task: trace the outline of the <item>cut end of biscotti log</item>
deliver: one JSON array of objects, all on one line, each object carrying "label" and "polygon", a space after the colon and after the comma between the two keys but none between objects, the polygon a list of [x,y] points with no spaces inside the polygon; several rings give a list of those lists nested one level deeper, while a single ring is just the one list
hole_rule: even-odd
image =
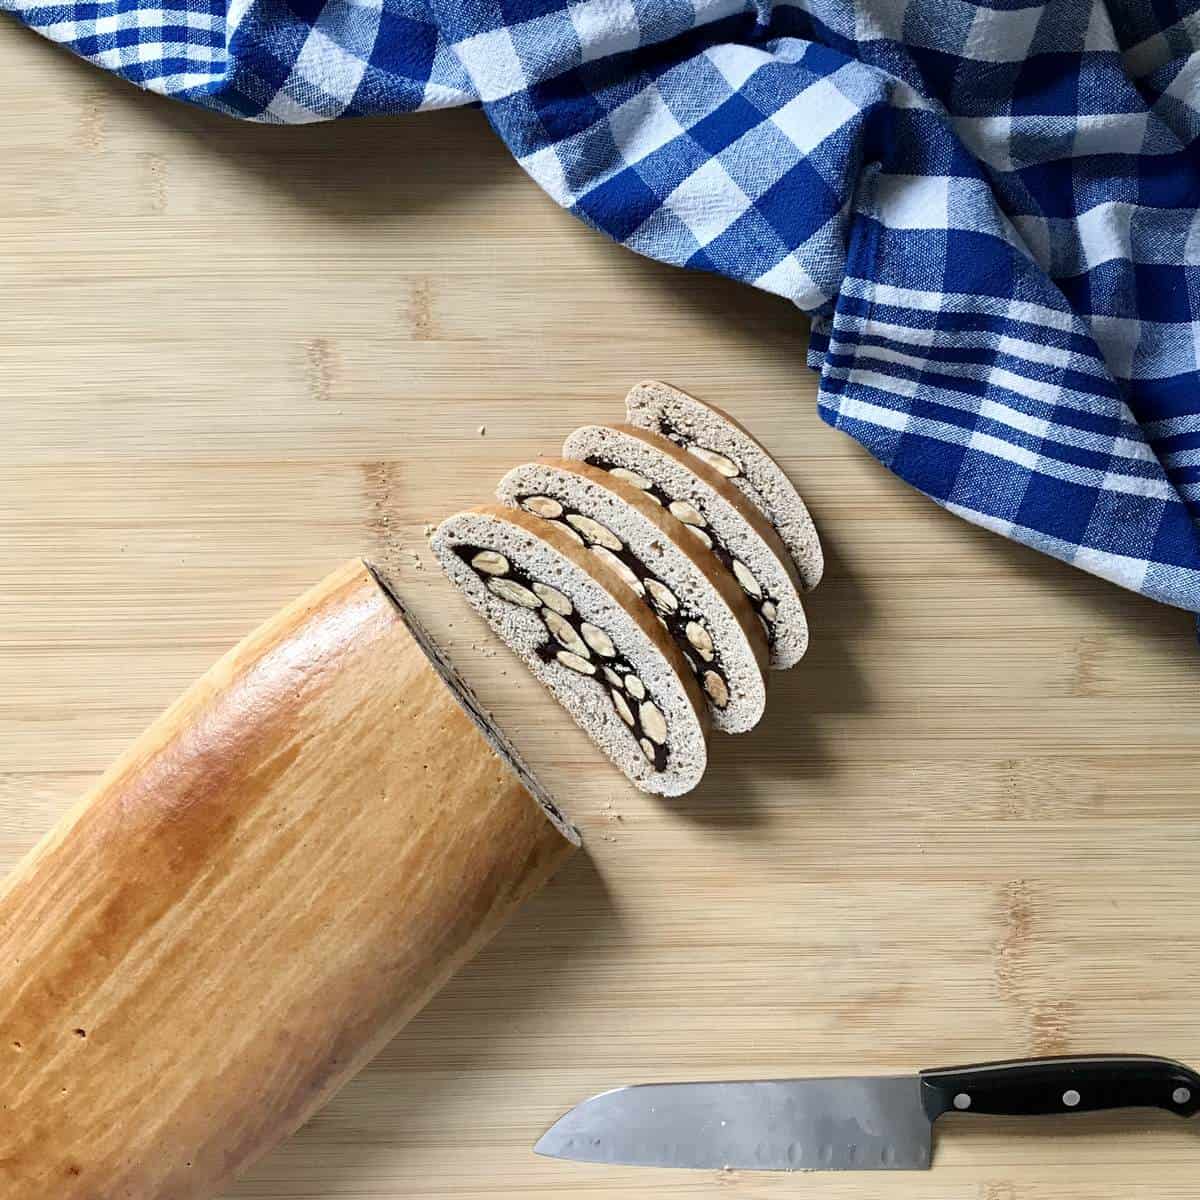
[{"label": "cut end of biscotti log", "polygon": [[581,834],[560,809],[549,792],[540,782],[507,736],[481,704],[475,694],[442,650],[409,610],[383,573],[374,564],[366,563],[367,568],[391,603],[410,633],[446,686],[487,742],[520,781],[551,822],[570,843],[578,848],[582,843]]},{"label": "cut end of biscotti log", "polygon": [[660,433],[715,469],[743,492],[773,524],[795,563],[806,591],[819,584],[824,568],[823,554],[816,528],[802,498],[781,467],[749,431],[727,413],[661,381],[645,380],[635,385],[626,396],[627,417],[633,425]]},{"label": "cut end of biscotti log", "polygon": [[785,669],[795,665],[808,649],[809,633],[801,595],[803,585],[788,550],[762,512],[714,468],[661,435],[633,425],[588,425],[575,430],[564,442],[563,455],[606,471],[613,477],[642,491],[650,500],[702,532],[716,557],[733,575],[767,630],[773,669]]},{"label": "cut end of biscotti log", "polygon": [[678,517],[641,490],[603,470],[576,461],[549,459],[516,467],[498,483],[497,498],[580,538],[591,554],[618,571],[678,645],[706,695],[715,727],[733,734],[751,729],[761,718],[766,700],[765,672],[769,659],[766,631],[738,583],[712,551],[712,540],[694,514],[677,506]]},{"label": "cut end of biscotti log", "polygon": [[666,796],[682,794],[697,785],[707,765],[707,715],[701,693],[677,646],[619,575],[585,549],[582,540],[530,513],[497,505],[468,510],[446,519],[435,532],[430,543],[448,577],[596,743],[639,789]]}]

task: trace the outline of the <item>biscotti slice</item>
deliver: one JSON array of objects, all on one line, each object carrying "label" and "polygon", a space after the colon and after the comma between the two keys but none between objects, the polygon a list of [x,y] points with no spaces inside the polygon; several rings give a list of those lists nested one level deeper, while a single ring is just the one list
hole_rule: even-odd
[{"label": "biscotti slice", "polygon": [[739,423],[727,413],[662,382],[649,380],[636,384],[626,396],[627,417],[633,425],[659,433],[707,463],[741,490],[772,523],[796,564],[805,591],[814,588],[822,576],[824,564],[820,540],[808,510],[793,484],[763,446]]},{"label": "biscotti slice", "polygon": [[497,486],[498,499],[533,513],[580,539],[592,554],[622,576],[633,591],[644,598],[688,659],[709,700],[714,726],[726,732],[745,732],[762,717],[766,698],[765,670],[770,661],[765,631],[733,576],[695,535],[704,531],[685,525],[640,491],[602,470],[569,460],[548,459],[514,468]]},{"label": "biscotti slice", "polygon": [[441,522],[430,543],[449,578],[615,764],[642,790],[665,796],[681,795],[696,786],[706,769],[708,717],[702,694],[678,647],[622,580],[563,529],[522,510],[493,505],[464,511]]},{"label": "biscotti slice", "polygon": [[771,666],[779,670],[795,665],[806,652],[810,636],[801,596],[802,584],[788,551],[767,519],[745,496],[711,466],[660,435],[631,425],[588,425],[574,431],[564,442],[563,456],[592,465],[639,489],[693,529],[732,573],[765,624],[771,651]]}]

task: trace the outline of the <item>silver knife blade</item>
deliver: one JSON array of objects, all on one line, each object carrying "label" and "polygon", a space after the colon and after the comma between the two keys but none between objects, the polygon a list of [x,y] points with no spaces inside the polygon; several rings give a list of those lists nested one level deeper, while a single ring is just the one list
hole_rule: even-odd
[{"label": "silver knife blade", "polygon": [[546,1156],[609,1164],[714,1169],[813,1170],[928,1169],[931,1160],[932,1120],[923,1107],[918,1076],[892,1076],[634,1085],[615,1089],[588,1099],[560,1118],[535,1145],[535,1152]]}]

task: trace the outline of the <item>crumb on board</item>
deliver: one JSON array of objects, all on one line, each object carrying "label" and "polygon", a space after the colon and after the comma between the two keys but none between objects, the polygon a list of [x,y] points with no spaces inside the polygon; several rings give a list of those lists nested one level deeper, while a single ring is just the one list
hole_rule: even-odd
[{"label": "crumb on board", "polygon": [[391,569],[398,570],[404,569],[423,570],[425,565],[417,552],[399,544],[392,544],[386,550],[384,556],[387,563]]},{"label": "crumb on board", "polygon": [[486,435],[486,425],[481,425],[477,428],[478,435],[482,437]]},{"label": "crumb on board", "polygon": [[427,539],[432,537],[435,530],[434,524],[426,523],[423,528],[423,534]]},{"label": "crumb on board", "polygon": [[623,815],[615,809],[613,801],[610,799],[603,802],[601,809],[601,814],[604,819],[610,822],[616,821],[623,822]]}]

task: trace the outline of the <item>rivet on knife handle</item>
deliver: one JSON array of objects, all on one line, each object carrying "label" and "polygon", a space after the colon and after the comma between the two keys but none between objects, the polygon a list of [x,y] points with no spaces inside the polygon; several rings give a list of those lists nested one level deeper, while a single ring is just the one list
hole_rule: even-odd
[{"label": "rivet on knife handle", "polygon": [[1200,1075],[1179,1062],[1163,1058],[1134,1055],[1095,1055],[1004,1061],[925,1071],[920,1073],[922,1102],[931,1120],[950,1111],[1003,1115],[1042,1115],[1077,1112],[1090,1112],[1135,1107],[1156,1107],[1188,1118],[1200,1111]]}]

